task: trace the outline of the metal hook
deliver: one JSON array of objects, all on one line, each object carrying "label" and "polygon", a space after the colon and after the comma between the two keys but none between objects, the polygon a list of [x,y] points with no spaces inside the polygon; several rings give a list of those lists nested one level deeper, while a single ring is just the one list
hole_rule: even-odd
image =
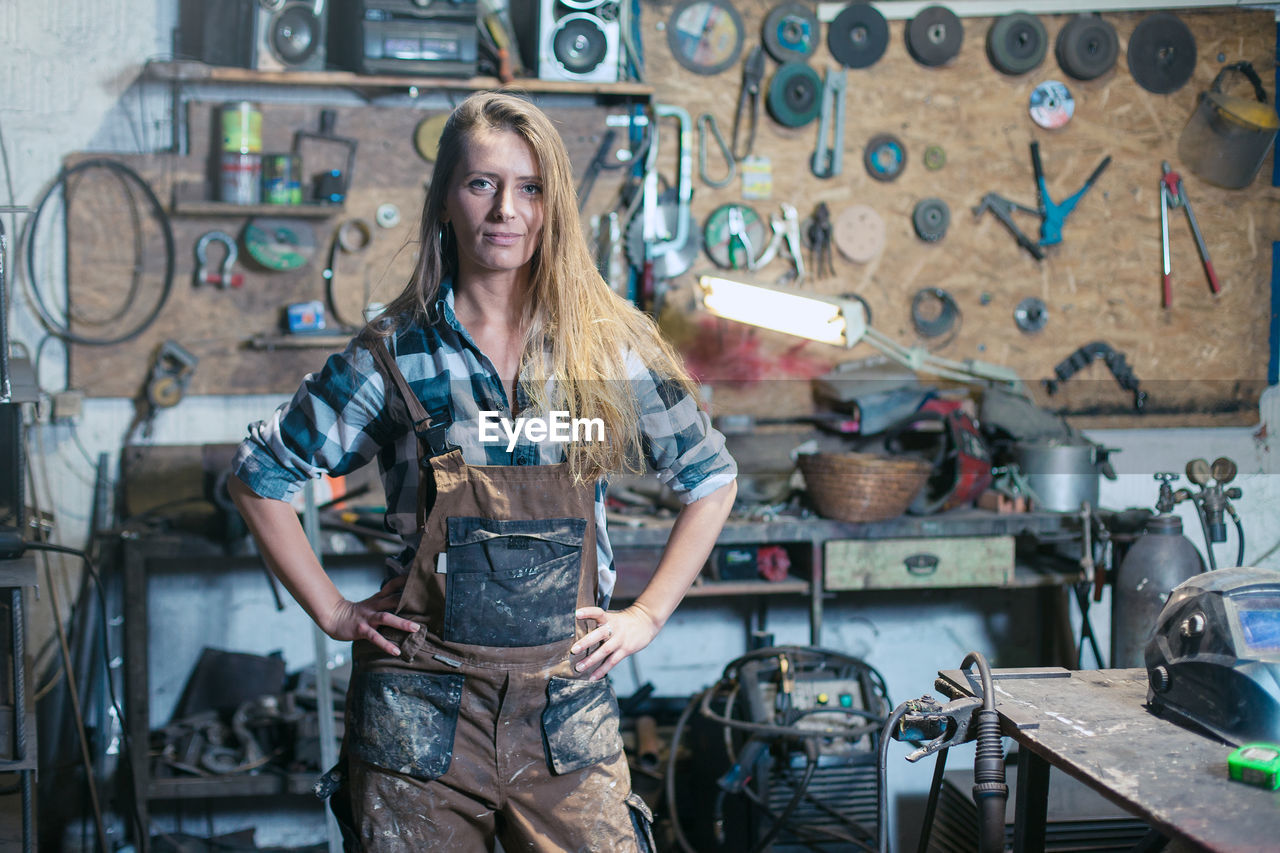
[{"label": "metal hook", "polygon": [[[703,113],[698,118],[696,124],[698,135],[698,162],[700,179],[710,187],[719,188],[727,186],[736,176],[736,164],[732,151],[723,137],[714,116],[708,113]],[[707,169],[707,139],[708,131],[714,138],[727,165],[727,173],[722,179],[714,179],[709,176]]]}]

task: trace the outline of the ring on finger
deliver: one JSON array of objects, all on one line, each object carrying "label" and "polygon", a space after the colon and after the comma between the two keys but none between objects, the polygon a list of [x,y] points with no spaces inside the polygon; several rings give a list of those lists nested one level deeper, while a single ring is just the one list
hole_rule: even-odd
[{"label": "ring on finger", "polygon": [[603,627],[607,630],[606,638],[611,638],[614,634],[614,630],[611,624],[606,623]]}]

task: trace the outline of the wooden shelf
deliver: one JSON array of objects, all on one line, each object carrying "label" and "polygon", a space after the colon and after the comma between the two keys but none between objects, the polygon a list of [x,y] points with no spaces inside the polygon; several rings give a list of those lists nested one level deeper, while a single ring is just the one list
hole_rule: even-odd
[{"label": "wooden shelf", "polygon": [[520,78],[507,85],[495,77],[460,78],[421,76],[361,75],[346,71],[270,71],[208,65],[199,61],[180,60],[147,63],[142,74],[153,79],[178,83],[212,83],[228,85],[278,85],[346,88],[361,90],[412,90],[435,89],[462,91],[494,89],[506,87],[525,91],[531,94],[579,94],[612,97],[648,98],[655,92],[651,85],[633,82],[601,83],[544,80],[533,78]]}]

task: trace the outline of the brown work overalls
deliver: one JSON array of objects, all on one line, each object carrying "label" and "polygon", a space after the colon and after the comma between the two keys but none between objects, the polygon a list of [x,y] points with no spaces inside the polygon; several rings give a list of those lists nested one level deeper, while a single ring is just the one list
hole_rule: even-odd
[{"label": "brown work overalls", "polygon": [[652,851],[651,813],[630,787],[616,698],[608,680],[589,681],[574,671],[569,647],[590,629],[574,617],[576,608],[596,604],[597,577],[593,487],[574,484],[566,465],[470,466],[444,438],[451,417],[445,412],[430,418],[383,345],[372,346],[392,405],[394,384],[417,433],[422,471],[417,521],[423,538],[412,563],[397,613],[421,625],[414,634],[383,629],[403,650],[398,659],[361,640],[355,644],[353,677],[348,691],[344,747],[349,802],[336,795],[333,806],[347,834],[348,851],[493,851],[496,837],[505,851]]}]

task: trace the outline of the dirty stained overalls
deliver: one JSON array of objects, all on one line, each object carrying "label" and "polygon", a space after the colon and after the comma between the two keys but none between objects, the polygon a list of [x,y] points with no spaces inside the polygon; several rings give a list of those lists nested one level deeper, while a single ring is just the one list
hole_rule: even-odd
[{"label": "dirty stained overalls", "polygon": [[421,624],[415,634],[383,629],[402,650],[398,659],[361,640],[354,645],[354,672],[348,693],[344,749],[350,798],[333,802],[351,851],[487,851],[498,837],[505,851],[652,851],[651,813],[632,791],[619,728],[619,707],[608,680],[586,680],[572,668],[589,651],[571,658],[568,648],[589,630],[574,616],[577,608],[596,604],[597,578],[593,486],[574,484],[566,465],[470,466],[444,438],[452,417],[447,411],[428,414],[380,342],[371,348],[386,382],[388,406],[403,403],[417,433],[421,468],[417,520],[422,536],[396,613]]}]

